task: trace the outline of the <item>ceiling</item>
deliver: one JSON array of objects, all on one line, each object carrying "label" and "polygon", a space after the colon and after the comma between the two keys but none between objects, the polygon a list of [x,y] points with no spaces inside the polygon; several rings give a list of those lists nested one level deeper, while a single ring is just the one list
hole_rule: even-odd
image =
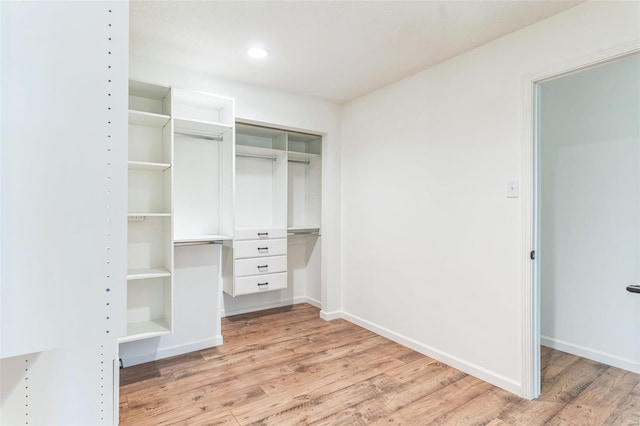
[{"label": "ceiling", "polygon": [[[259,86],[330,101],[340,104],[349,101],[509,33],[577,5],[582,1],[492,1],[486,0],[464,1],[150,1],[132,0],[130,4],[130,50],[132,58],[143,58],[208,73],[220,77]],[[271,52],[266,60],[251,59],[246,54],[246,48],[256,45],[265,47]]]}]

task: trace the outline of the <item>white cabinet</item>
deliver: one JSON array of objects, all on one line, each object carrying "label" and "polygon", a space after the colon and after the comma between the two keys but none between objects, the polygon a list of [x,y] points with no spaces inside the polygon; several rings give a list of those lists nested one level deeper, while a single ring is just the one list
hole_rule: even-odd
[{"label": "white cabinet", "polygon": [[283,289],[287,287],[287,235],[319,233],[320,224],[321,180],[321,136],[244,124],[236,124],[236,139],[235,228],[233,241],[225,253],[225,268],[224,291],[233,296]]},{"label": "white cabinet", "polygon": [[169,87],[135,81],[129,81],[128,194],[127,297],[127,333],[118,341],[125,342],[170,333],[172,325],[172,277],[173,265],[172,232],[172,148],[171,91]]}]

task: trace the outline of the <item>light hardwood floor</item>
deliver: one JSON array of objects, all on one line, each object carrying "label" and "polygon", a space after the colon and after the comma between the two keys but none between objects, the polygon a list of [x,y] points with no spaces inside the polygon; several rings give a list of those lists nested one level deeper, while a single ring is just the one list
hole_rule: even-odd
[{"label": "light hardwood floor", "polygon": [[318,318],[318,309],[305,304],[222,319],[224,345],[218,347],[132,367],[121,370],[120,425],[303,425],[307,424],[340,425],[561,425],[640,425],[640,375],[546,348],[542,349],[543,395],[536,401],[527,401],[395,343],[343,320],[326,322]]}]

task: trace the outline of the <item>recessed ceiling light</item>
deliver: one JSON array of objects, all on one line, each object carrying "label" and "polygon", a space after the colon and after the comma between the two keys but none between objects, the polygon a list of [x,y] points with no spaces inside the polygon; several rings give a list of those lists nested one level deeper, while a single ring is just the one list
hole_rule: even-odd
[{"label": "recessed ceiling light", "polygon": [[247,55],[253,58],[260,59],[267,57],[269,53],[266,49],[259,47],[253,47],[248,49],[247,50]]}]

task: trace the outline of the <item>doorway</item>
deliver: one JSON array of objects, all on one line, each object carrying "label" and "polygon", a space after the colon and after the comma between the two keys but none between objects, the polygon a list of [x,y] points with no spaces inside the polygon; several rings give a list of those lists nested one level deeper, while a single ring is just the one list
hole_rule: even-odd
[{"label": "doorway", "polygon": [[535,205],[536,211],[537,282],[539,293],[540,343],[545,346],[640,374],[640,295],[630,286],[640,284],[640,54],[633,54],[569,74],[536,83],[536,152],[537,160]]}]

